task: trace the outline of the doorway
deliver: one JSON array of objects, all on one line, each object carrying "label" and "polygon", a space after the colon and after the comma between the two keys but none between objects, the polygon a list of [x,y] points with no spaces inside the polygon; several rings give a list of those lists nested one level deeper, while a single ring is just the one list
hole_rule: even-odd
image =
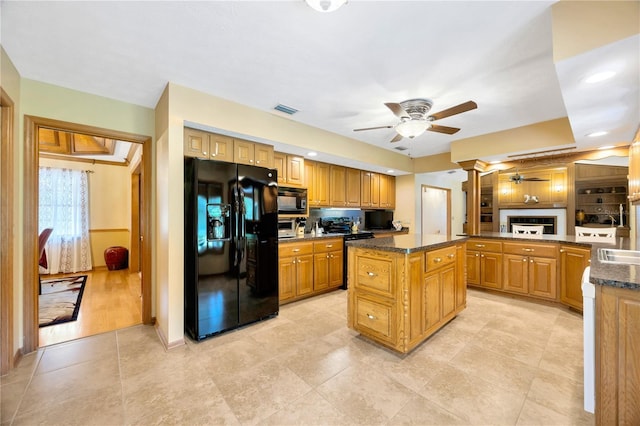
[{"label": "doorway", "polygon": [[422,235],[434,234],[451,235],[451,190],[446,188],[442,188],[425,185],[421,185],[421,229]]},{"label": "doorway", "polygon": [[[31,352],[39,347],[38,307],[38,289],[39,285],[36,249],[38,226],[38,167],[39,161],[38,138],[41,128],[84,134],[100,138],[105,138],[124,141],[142,145],[142,159],[139,170],[140,189],[139,195],[140,229],[140,248],[139,253],[141,277],[140,276],[142,321],[145,325],[152,323],[151,312],[151,211],[149,201],[151,197],[151,141],[150,137],[37,117],[25,116],[25,210],[29,209],[25,216],[25,240],[31,243],[25,249],[25,255],[24,312],[24,325],[25,335],[24,352]],[[30,265],[28,259],[35,259]]]}]

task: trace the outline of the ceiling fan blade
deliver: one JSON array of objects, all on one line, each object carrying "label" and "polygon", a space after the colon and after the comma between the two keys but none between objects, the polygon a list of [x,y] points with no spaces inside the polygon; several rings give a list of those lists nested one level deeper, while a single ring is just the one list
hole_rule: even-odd
[{"label": "ceiling fan blade", "polygon": [[393,143],[401,141],[403,138],[403,136],[399,134],[398,134],[389,142],[392,143]]},{"label": "ceiling fan blade", "polygon": [[410,116],[405,110],[399,103],[385,103],[385,104],[397,117],[402,118],[410,118]]},{"label": "ceiling fan blade", "polygon": [[368,130],[381,129],[392,128],[395,126],[391,125],[386,125],[388,126],[381,126],[365,128],[354,129],[353,131],[361,131]]},{"label": "ceiling fan blade", "polygon": [[427,130],[442,133],[449,134],[453,134],[457,133],[460,129],[451,127],[444,126],[432,124],[431,125]]},{"label": "ceiling fan blade", "polygon": [[437,120],[454,115],[471,110],[476,109],[478,105],[472,101],[467,102],[463,103],[453,107],[446,109],[434,114],[431,114],[429,117],[433,120]]},{"label": "ceiling fan blade", "polygon": [[533,178],[522,178],[522,180],[529,181],[541,181],[539,182],[545,181],[549,181],[549,179]]}]

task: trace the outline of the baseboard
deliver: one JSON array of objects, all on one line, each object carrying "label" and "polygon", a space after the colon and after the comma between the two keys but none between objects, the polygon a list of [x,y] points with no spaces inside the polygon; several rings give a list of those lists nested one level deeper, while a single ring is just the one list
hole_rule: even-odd
[{"label": "baseboard", "polygon": [[169,343],[161,328],[159,327],[158,323],[154,321],[154,326],[157,334],[161,342],[167,351],[184,345],[186,344],[184,338],[182,338],[176,341]]}]

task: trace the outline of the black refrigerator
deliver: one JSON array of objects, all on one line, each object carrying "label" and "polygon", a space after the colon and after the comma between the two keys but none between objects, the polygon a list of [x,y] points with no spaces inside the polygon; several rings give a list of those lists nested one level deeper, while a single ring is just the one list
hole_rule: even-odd
[{"label": "black refrigerator", "polygon": [[198,340],[257,321],[277,315],[279,309],[278,288],[277,177],[277,171],[266,168],[185,157],[184,172],[184,220],[185,228],[184,265],[185,330],[193,339]]}]

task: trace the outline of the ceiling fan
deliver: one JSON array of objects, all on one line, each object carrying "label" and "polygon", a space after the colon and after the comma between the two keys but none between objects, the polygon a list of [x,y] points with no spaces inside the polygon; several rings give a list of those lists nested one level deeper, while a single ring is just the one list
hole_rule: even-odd
[{"label": "ceiling fan", "polygon": [[395,125],[391,125],[354,129],[354,131],[359,131],[390,128],[394,128],[398,134],[389,142],[398,142],[404,137],[413,138],[421,134],[426,130],[448,134],[454,134],[461,129],[433,124],[433,121],[475,109],[477,108],[477,104],[472,100],[444,110],[434,114],[428,115],[433,103],[432,99],[422,98],[408,100],[398,103],[384,103],[401,121]]},{"label": "ceiling fan", "polygon": [[526,178],[518,173],[517,169],[515,173],[515,174],[509,177],[510,181],[516,184],[520,184],[525,181],[549,181],[549,179],[543,179],[534,177],[532,178]]}]

